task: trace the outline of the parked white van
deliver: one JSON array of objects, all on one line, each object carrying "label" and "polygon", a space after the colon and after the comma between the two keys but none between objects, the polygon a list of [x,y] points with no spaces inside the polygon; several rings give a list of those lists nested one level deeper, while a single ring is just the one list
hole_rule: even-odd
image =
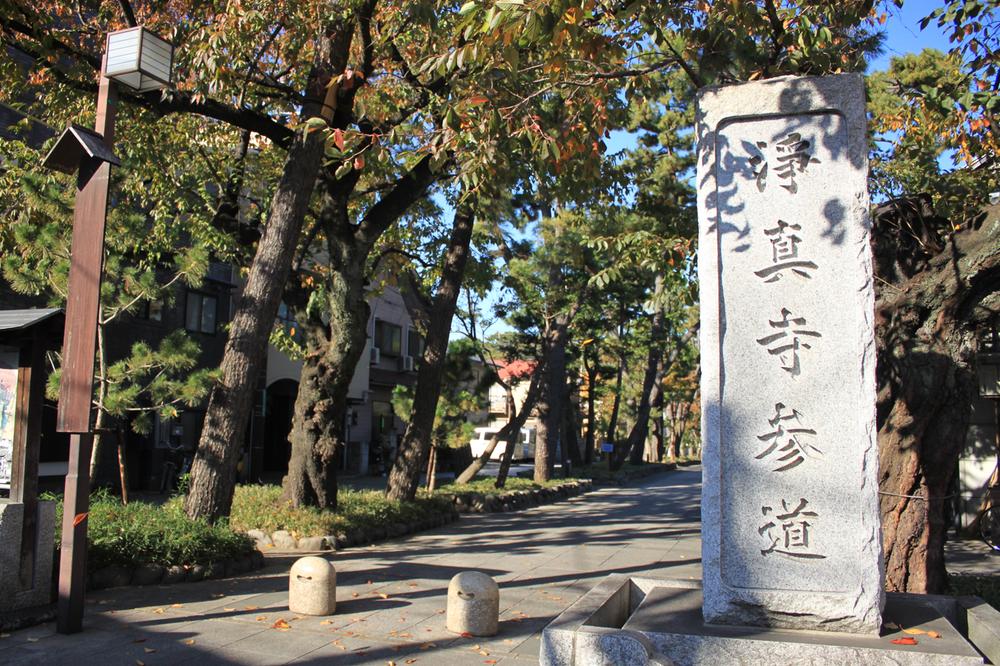
[{"label": "parked white van", "polygon": [[[513,460],[533,459],[535,450],[535,428],[522,428],[513,455]],[[470,442],[472,457],[479,457],[485,450],[490,440],[494,434],[500,431],[503,424],[496,426],[475,428],[475,436]],[[506,442],[499,442],[491,455],[490,460],[500,460],[506,449]]]}]

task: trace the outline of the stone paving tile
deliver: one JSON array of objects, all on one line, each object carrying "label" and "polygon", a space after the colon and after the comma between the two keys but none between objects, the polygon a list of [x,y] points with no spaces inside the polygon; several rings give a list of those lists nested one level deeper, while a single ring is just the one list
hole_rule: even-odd
[{"label": "stone paving tile", "polygon": [[[503,664],[537,664],[540,634],[545,625],[611,572],[679,578],[700,575],[697,505],[700,472],[697,468],[643,481],[641,488],[606,489],[575,500],[516,513],[465,516],[457,523],[407,539],[328,554],[338,571],[338,613],[326,619],[291,614],[287,605],[287,572],[295,556],[269,557],[266,569],[240,578],[180,585],[112,589],[89,594],[84,632],[73,636],[55,635],[52,623],[0,639],[0,663],[66,664],[70,666],[158,664],[387,664],[475,664],[491,661]],[[501,629],[496,637],[466,639],[448,632],[445,625],[446,588],[452,575],[467,569],[482,571],[496,578],[501,590]],[[291,626],[286,632],[272,627],[280,617]]]}]

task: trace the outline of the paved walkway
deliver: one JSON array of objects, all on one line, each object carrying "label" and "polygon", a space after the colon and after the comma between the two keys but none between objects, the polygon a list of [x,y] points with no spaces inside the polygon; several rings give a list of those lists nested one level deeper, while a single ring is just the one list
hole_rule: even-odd
[{"label": "paved walkway", "polygon": [[[699,499],[701,468],[691,467],[640,481],[636,487],[605,489],[565,502],[516,513],[465,516],[447,527],[376,546],[345,550],[333,556],[338,572],[338,613],[328,618],[299,617],[287,610],[287,574],[292,558],[275,558],[256,576],[173,586],[111,589],[89,595],[84,632],[73,636],[55,635],[53,623],[18,631],[0,639],[0,664],[144,665],[165,664],[321,664],[335,657],[334,664],[456,665],[537,663],[540,633],[546,624],[609,573],[622,572],[667,577],[700,577]],[[465,639],[445,631],[446,585],[453,575],[468,568],[485,572],[496,578],[501,590],[500,634],[490,639]]]}]

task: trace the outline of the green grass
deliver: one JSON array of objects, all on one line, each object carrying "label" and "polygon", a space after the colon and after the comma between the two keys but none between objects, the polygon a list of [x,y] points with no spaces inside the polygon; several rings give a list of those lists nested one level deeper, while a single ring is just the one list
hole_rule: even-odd
[{"label": "green grass", "polygon": [[510,492],[556,487],[563,484],[576,482],[578,479],[574,477],[568,478],[557,478],[541,483],[537,483],[530,479],[515,477],[508,477],[504,488],[498,489],[494,487],[495,478],[491,477],[474,478],[470,483],[460,485],[449,483],[438,487],[435,491],[435,496],[448,496],[460,493],[469,493],[474,492],[486,495],[500,495]]},{"label": "green grass", "polygon": [[284,529],[297,538],[312,536],[326,536],[355,529],[399,523],[410,524],[451,510],[449,499],[442,497],[418,497],[414,502],[400,502],[389,500],[379,491],[341,488],[338,494],[338,508],[336,512],[326,511],[311,507],[296,508],[281,500],[281,487],[274,485],[247,485],[236,487],[229,524],[236,530],[260,529],[268,533]]},{"label": "green grass", "polygon": [[[105,492],[98,491],[91,496],[88,520],[88,570],[95,571],[111,565],[133,568],[141,564],[180,565],[203,564],[245,556],[253,551],[253,542],[244,535],[235,532],[225,523],[210,525],[204,521],[190,519],[183,512],[180,501],[172,501],[162,506],[138,501],[123,506],[119,499]],[[56,545],[60,541],[62,506],[61,498],[48,496],[57,501]]]}]

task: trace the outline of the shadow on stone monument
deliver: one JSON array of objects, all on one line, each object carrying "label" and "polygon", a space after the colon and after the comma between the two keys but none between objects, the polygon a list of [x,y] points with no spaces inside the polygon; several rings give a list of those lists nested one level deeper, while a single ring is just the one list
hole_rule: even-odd
[{"label": "shadow on stone monument", "polygon": [[698,115],[699,274],[701,313],[703,479],[702,506],[703,583],[612,574],[552,622],[543,633],[539,660],[546,666],[578,664],[899,664],[982,665],[984,656],[1000,662],[1000,614],[978,598],[885,593],[878,488],[873,267],[871,258],[864,84],[860,74],[823,77],[787,77],[702,91]]}]

